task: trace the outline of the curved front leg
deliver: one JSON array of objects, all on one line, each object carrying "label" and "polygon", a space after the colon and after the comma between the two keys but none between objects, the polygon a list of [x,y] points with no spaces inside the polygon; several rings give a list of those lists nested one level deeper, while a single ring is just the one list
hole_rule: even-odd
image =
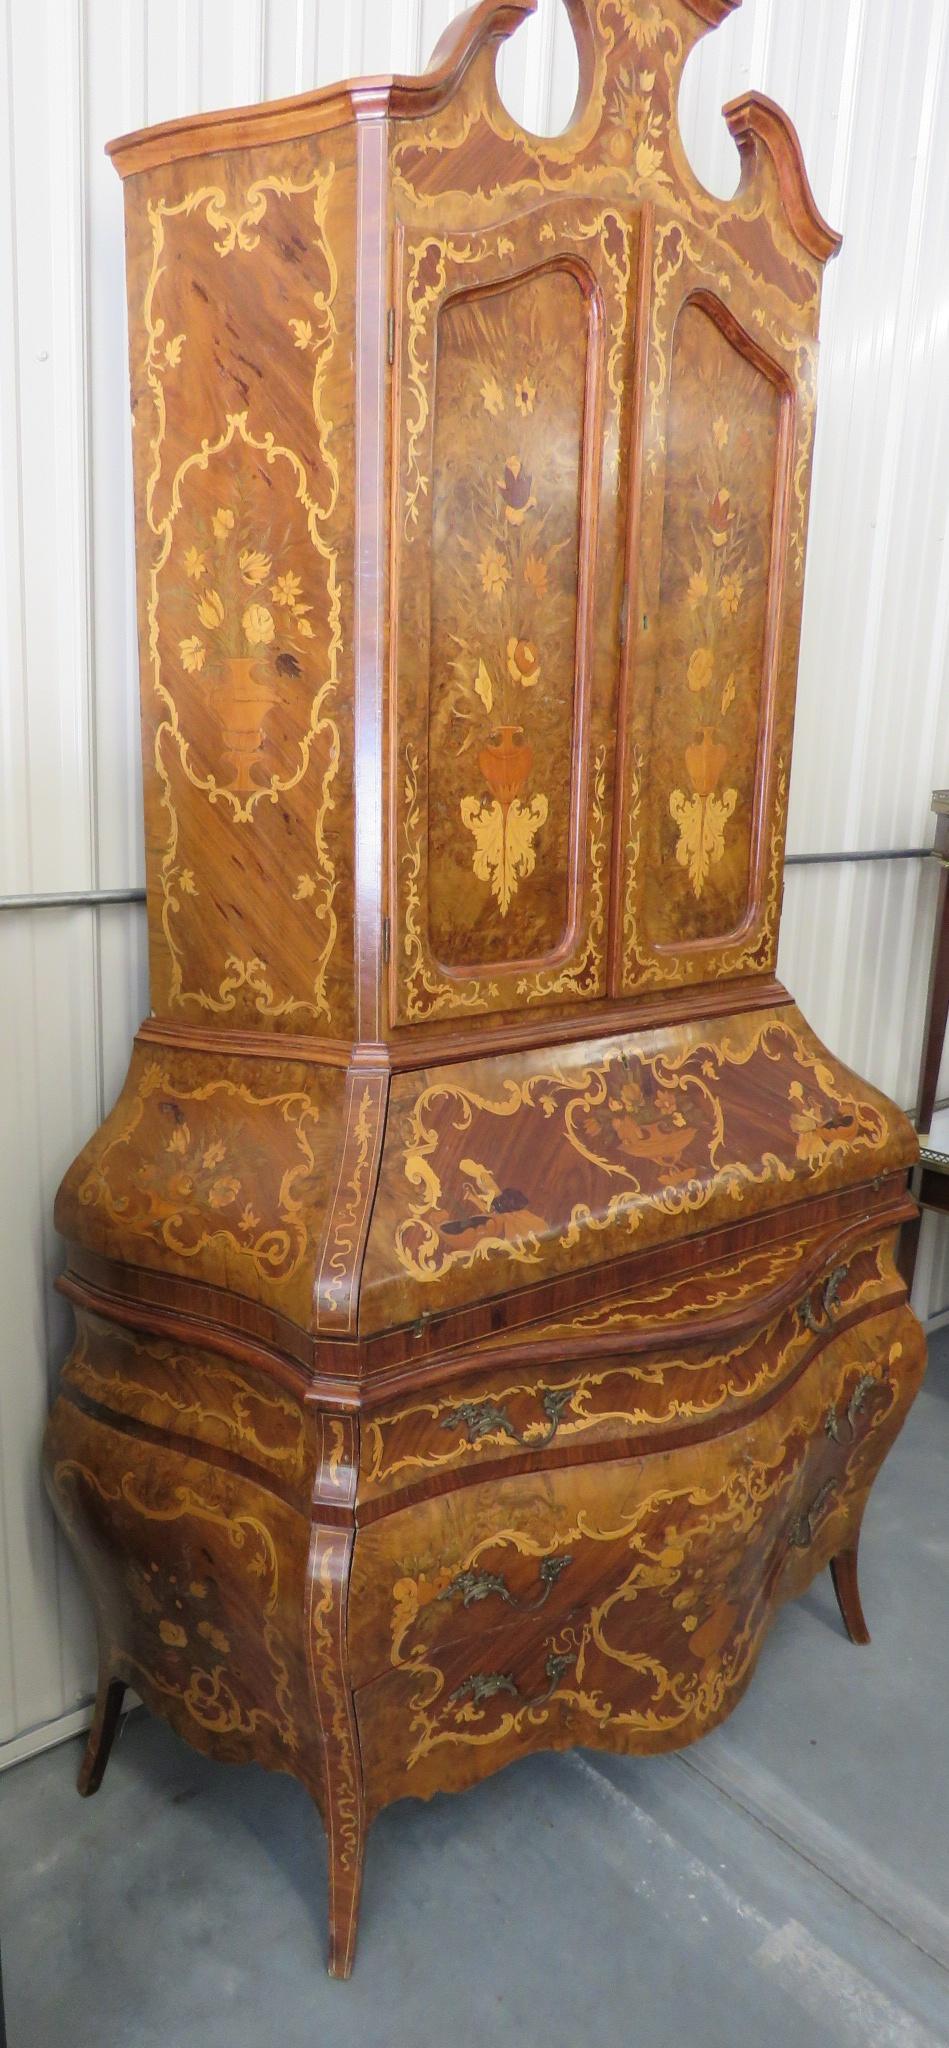
[{"label": "curved front leg", "polygon": [[323,1446],[313,1488],[313,1518],[307,1568],[306,1643],[310,1690],[322,1738],[323,1780],[322,1809],[327,1838],[329,1866],[329,1975],[348,1979],[353,1967],[367,1832],[363,1782],[350,1677],[346,1628],[346,1605],[354,1536],[354,1521],[321,1521],[321,1509],[331,1503],[336,1515],[352,1508],[356,1481],[354,1426],[350,1417],[322,1417]]},{"label": "curved front leg", "polygon": [[858,1538],[852,1546],[840,1552],[830,1560],[831,1577],[840,1612],[850,1640],[857,1645],[869,1644],[871,1638],[863,1612],[858,1583]]},{"label": "curved front leg", "polygon": [[77,1789],[81,1796],[90,1797],[99,1789],[109,1758],[119,1722],[126,1689],[125,1682],[112,1676],[110,1668],[101,1664],[94,1714],[77,1780]]}]

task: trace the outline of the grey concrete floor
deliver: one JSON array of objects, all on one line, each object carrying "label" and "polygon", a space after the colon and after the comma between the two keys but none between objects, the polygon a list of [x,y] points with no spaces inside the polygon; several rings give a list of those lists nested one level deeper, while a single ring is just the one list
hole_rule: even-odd
[{"label": "grey concrete floor", "polygon": [[862,1547],[863,1596],[875,1642],[861,1651],[844,1640],[827,1578],[778,1618],[748,1695],[724,1728],[677,1758],[626,1761],[583,1754],[529,1758],[464,1796],[390,1808],[371,1833],[358,1955],[349,1985],[324,1976],[325,1857],[316,1815],[292,1781],[206,1763],[141,1712],[128,1717],[101,1794],[81,1803],[72,1788],[82,1745],[70,1742],[7,1773],[0,1783],[0,1924],[10,2048],[403,2048],[470,2048],[511,2043],[520,2048],[860,2048],[945,2048],[949,2041],[949,1332],[933,1344],[929,1379],[870,1501]]}]

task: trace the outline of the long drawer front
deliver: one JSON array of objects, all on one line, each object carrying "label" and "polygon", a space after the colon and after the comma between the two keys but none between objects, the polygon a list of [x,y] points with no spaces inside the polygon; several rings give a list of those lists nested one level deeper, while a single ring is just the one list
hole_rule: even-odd
[{"label": "long drawer front", "polygon": [[[656,1288],[592,1306],[569,1323],[541,1327],[535,1340],[544,1355],[540,1363],[509,1364],[502,1355],[428,1394],[419,1392],[369,1412],[361,1426],[359,1501],[363,1517],[388,1509],[400,1493],[420,1493],[444,1476],[462,1477],[549,1450],[605,1451],[611,1442],[667,1440],[739,1423],[743,1414],[770,1400],[842,1324],[904,1294],[895,1265],[896,1233],[867,1232],[820,1243],[806,1238],[762,1252],[753,1251],[705,1269],[699,1295],[688,1278],[657,1294]],[[577,1332],[588,1328],[589,1351],[576,1358]]]},{"label": "long drawer front", "polygon": [[723,1718],[748,1682],[764,1632],[779,1601],[802,1590],[827,1559],[853,1540],[868,1488],[912,1401],[924,1367],[925,1344],[916,1320],[903,1305],[875,1313],[833,1338],[780,1399],[743,1428],[660,1452],[532,1471],[456,1489],[378,1519],[357,1533],[349,1607],[357,1717],[370,1805],[472,1781],[526,1749],[584,1744],[633,1752],[684,1745]]}]

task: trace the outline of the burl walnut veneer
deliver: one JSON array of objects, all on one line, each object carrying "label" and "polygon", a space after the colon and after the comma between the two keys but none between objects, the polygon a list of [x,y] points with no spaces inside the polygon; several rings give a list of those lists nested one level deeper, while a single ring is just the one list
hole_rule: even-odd
[{"label": "burl walnut veneer", "polygon": [[830,1563],[848,1630],[865,1640],[854,1566],[866,1493],[919,1385],[924,1345],[893,1259],[916,1142],[905,1118],[820,1046],[774,974],[805,549],[821,273],[838,240],[818,214],[789,121],[756,93],[724,110],[743,165],[734,199],[714,200],[694,179],[675,124],[676,92],[689,49],[735,0],[568,0],[581,60],[577,112],[561,137],[526,134],[498,99],[495,57],[531,0],[487,0],[452,26],[423,77],[376,80],[147,131],[111,147],[125,181],[152,1000],[118,1103],[66,1177],[57,1204],[78,1331],[46,1437],[48,1483],[96,1603],[101,1687],[79,1787],[99,1784],[126,1686],[200,1750],[294,1773],[316,1801],[329,1837],[331,1970],[350,1972],[367,1825],[388,1801],[466,1785],[534,1748],[665,1751],[709,1730],[741,1697],[776,1607]]}]

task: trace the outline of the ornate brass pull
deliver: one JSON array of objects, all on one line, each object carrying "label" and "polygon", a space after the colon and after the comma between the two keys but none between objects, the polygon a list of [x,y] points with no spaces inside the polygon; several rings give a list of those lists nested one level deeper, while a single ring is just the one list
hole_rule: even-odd
[{"label": "ornate brass pull", "polygon": [[532,1697],[523,1697],[511,1673],[497,1672],[472,1674],[465,1678],[449,1696],[451,1702],[460,1702],[468,1698],[477,1706],[499,1693],[509,1694],[518,1700],[522,1707],[535,1707],[545,1704],[552,1696],[565,1672],[574,1661],[574,1653],[561,1654],[550,1652],[545,1663],[545,1673],[548,1683],[545,1691]]},{"label": "ornate brass pull", "polygon": [[829,1438],[839,1445],[852,1443],[856,1436],[859,1415],[871,1392],[883,1385],[885,1377],[879,1379],[873,1374],[866,1374],[856,1383],[847,1406],[845,1420],[848,1430],[845,1434],[836,1406],[832,1405],[825,1420],[825,1431]]},{"label": "ornate brass pull", "polygon": [[826,1323],[833,1323],[841,1306],[839,1293],[840,1287],[848,1272],[847,1264],[842,1264],[834,1268],[826,1280],[822,1292],[821,1303],[825,1324],[820,1322],[814,1310],[811,1292],[806,1297],[799,1309],[800,1320],[812,1334],[819,1336],[824,1334]]},{"label": "ornate brass pull", "polygon": [[505,1410],[489,1399],[479,1402],[461,1402],[442,1419],[441,1428],[448,1430],[464,1426],[470,1444],[498,1431],[526,1448],[543,1449],[553,1440],[574,1391],[571,1387],[561,1389],[548,1388],[543,1391],[541,1403],[548,1427],[541,1437],[530,1437],[518,1430]]},{"label": "ornate brass pull", "polygon": [[469,1676],[448,1696],[452,1702],[459,1702],[470,1696],[474,1705],[479,1705],[496,1694],[504,1692],[519,1698],[518,1688],[511,1674],[499,1673],[477,1673]]},{"label": "ornate brass pull", "polygon": [[539,1570],[541,1589],[539,1596],[531,1601],[519,1601],[510,1591],[501,1575],[488,1572],[480,1572],[470,1569],[461,1572],[438,1595],[438,1600],[447,1600],[460,1593],[465,1609],[495,1593],[513,1608],[523,1612],[535,1612],[543,1606],[559,1577],[573,1561],[571,1554],[558,1558],[541,1559]]},{"label": "ornate brass pull", "polygon": [[823,1308],[828,1320],[833,1320],[840,1308],[839,1289],[848,1272],[847,1264],[841,1264],[834,1268],[826,1281],[823,1293]]},{"label": "ornate brass pull", "polygon": [[814,1533],[813,1525],[835,1489],[835,1482],[829,1479],[821,1487],[811,1503],[810,1507],[793,1522],[787,1534],[790,1547],[807,1548],[813,1539]]}]

